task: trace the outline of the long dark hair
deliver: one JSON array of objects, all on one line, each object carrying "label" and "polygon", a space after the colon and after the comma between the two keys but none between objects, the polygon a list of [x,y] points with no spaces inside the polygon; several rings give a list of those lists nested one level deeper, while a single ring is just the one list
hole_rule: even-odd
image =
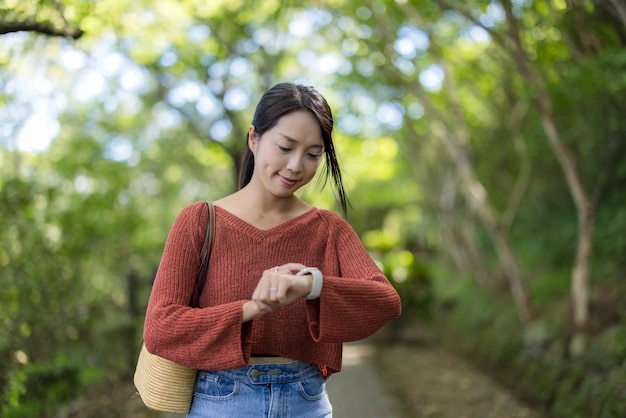
[{"label": "long dark hair", "polygon": [[[299,110],[307,110],[312,114],[319,124],[324,145],[326,163],[322,186],[323,187],[331,176],[334,184],[335,196],[342,210],[346,216],[348,203],[343,184],[342,178],[333,143],[332,132],[334,123],[331,109],[323,96],[312,87],[289,83],[281,83],[274,86],[263,95],[256,108],[252,123],[256,135],[261,136],[267,131],[274,127],[281,117],[291,112]],[[239,179],[239,189],[243,188],[250,182],[254,169],[254,156],[248,145],[249,133],[246,137],[246,150],[243,157]]]}]

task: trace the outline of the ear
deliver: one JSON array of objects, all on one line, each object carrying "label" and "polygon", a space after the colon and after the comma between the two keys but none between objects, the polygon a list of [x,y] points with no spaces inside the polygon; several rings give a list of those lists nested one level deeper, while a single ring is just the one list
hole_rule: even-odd
[{"label": "ear", "polygon": [[257,150],[256,149],[258,143],[258,139],[253,125],[250,125],[248,129],[248,146],[251,152],[253,153]]}]

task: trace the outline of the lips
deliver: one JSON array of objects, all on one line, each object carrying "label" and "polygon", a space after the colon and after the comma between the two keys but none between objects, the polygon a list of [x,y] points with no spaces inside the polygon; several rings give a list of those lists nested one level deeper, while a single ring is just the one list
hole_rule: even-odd
[{"label": "lips", "polygon": [[294,186],[300,180],[295,179],[291,179],[278,175],[279,178],[283,184],[290,186]]}]

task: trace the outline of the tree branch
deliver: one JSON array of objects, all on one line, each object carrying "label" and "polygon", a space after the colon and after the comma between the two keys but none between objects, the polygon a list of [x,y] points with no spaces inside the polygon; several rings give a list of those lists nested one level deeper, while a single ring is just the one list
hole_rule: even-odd
[{"label": "tree branch", "polygon": [[16,32],[24,31],[37,33],[49,36],[60,37],[69,37],[78,40],[84,33],[80,28],[67,25],[58,28],[49,24],[38,22],[32,19],[28,19],[24,21],[8,22],[0,22],[0,35]]}]

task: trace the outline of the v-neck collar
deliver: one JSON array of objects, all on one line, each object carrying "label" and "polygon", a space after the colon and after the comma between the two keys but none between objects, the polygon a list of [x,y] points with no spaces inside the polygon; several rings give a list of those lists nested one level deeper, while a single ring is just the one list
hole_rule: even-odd
[{"label": "v-neck collar", "polygon": [[240,228],[246,231],[252,235],[272,235],[275,233],[279,233],[301,223],[306,219],[314,215],[318,209],[314,207],[299,215],[269,228],[265,229],[258,228],[229,211],[219,206],[216,206],[216,212],[217,216],[223,215]]}]

